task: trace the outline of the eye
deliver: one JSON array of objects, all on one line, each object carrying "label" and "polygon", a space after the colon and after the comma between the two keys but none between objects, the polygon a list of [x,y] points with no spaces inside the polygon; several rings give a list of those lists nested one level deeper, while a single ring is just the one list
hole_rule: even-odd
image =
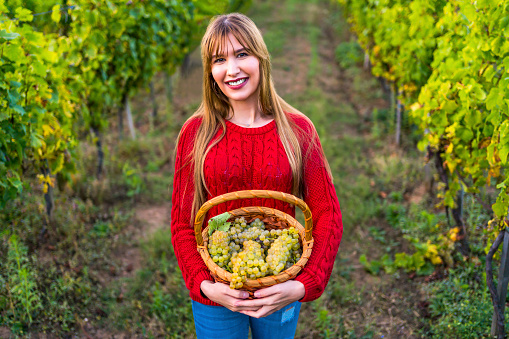
[{"label": "eye", "polygon": [[242,52],[237,55],[238,57],[242,57],[249,56],[249,54],[245,52]]},{"label": "eye", "polygon": [[213,63],[216,63],[224,61],[224,58],[215,58],[217,59],[213,60]]}]

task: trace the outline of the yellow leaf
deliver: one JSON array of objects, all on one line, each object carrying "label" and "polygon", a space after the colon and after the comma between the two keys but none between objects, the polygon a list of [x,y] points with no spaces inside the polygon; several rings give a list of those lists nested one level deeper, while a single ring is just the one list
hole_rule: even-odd
[{"label": "yellow leaf", "polygon": [[453,143],[450,143],[448,147],[447,148],[446,152],[447,154],[451,154],[453,151],[454,146]]},{"label": "yellow leaf", "polygon": [[442,258],[438,256],[435,256],[431,258],[431,261],[433,265],[438,265],[443,263]]},{"label": "yellow leaf", "polygon": [[455,162],[445,161],[444,163],[446,164],[448,169],[449,169],[450,173],[453,173],[455,169],[456,165],[456,163]]},{"label": "yellow leaf", "polygon": [[413,104],[410,107],[410,109],[413,111],[415,111],[421,108],[421,107],[420,103],[417,102]]},{"label": "yellow leaf", "polygon": [[[53,168],[53,173],[55,174],[61,171],[63,167],[64,163],[64,156],[61,152],[55,161]],[[52,185],[53,187],[53,184]]]},{"label": "yellow leaf", "polygon": [[437,247],[436,245],[429,245],[427,251],[427,253],[436,255],[438,254]]},{"label": "yellow leaf", "polygon": [[56,4],[58,5],[53,6],[52,11],[51,18],[55,23],[59,23],[59,22],[61,18],[60,5]]},{"label": "yellow leaf", "polygon": [[43,131],[43,135],[46,136],[53,134],[53,130],[51,126],[46,124],[42,126]]}]

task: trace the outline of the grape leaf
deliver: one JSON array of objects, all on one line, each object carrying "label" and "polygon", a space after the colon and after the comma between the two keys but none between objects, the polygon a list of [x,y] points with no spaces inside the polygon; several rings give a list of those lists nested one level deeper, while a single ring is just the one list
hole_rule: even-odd
[{"label": "grape leaf", "polygon": [[231,217],[230,213],[226,212],[215,216],[210,219],[208,223],[209,225],[209,235],[213,235],[211,234],[216,230],[224,231],[224,232],[228,231],[231,224],[231,222],[225,222]]},{"label": "grape leaf", "polygon": [[0,39],[11,40],[12,40],[20,36],[20,34],[16,33],[8,33],[5,29],[1,29],[3,30],[0,30]]},{"label": "grape leaf", "polygon": [[31,22],[33,19],[32,11],[28,9],[20,7],[17,7],[15,11],[16,16],[19,21]]},{"label": "grape leaf", "polygon": [[54,5],[52,9],[51,19],[56,23],[60,23],[59,22],[61,18],[60,7],[60,5],[56,4],[58,5]]}]

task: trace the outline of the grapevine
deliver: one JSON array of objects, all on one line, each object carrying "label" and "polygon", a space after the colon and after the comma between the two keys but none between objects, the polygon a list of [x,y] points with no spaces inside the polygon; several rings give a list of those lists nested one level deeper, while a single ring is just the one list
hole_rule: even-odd
[{"label": "grapevine", "polygon": [[344,5],[353,29],[358,35],[360,43],[369,55],[373,65],[373,73],[395,82],[402,91],[401,99],[409,109],[410,118],[423,136],[417,146],[422,150],[428,148],[431,154],[435,154],[441,171],[444,188],[438,196],[446,208],[457,208],[456,196],[463,191],[477,196],[483,189],[490,188],[499,192],[495,203],[491,204],[492,220],[486,228],[491,240],[508,226],[509,192],[508,162],[509,152],[509,79],[507,75],[509,68],[508,18],[509,2],[505,0],[484,1],[402,1],[338,0]]}]

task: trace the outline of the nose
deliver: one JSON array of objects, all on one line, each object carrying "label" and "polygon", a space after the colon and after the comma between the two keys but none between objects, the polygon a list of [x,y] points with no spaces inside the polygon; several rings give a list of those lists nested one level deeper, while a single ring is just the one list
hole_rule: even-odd
[{"label": "nose", "polygon": [[228,58],[228,65],[227,74],[229,77],[233,77],[238,74],[240,70],[238,64],[237,59],[235,58]]}]

